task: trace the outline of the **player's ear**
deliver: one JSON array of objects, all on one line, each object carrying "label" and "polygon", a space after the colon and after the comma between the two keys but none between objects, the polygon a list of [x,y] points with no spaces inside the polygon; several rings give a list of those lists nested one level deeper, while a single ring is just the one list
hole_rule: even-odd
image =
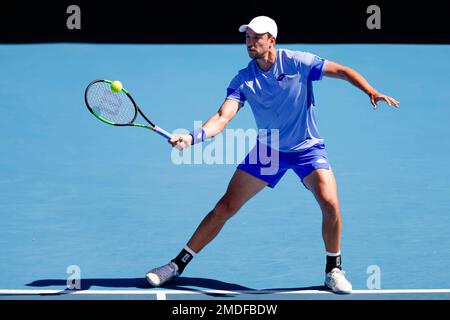
[{"label": "player's ear", "polygon": [[275,44],[276,40],[274,36],[269,33],[267,33],[269,40],[270,43],[273,47]]}]

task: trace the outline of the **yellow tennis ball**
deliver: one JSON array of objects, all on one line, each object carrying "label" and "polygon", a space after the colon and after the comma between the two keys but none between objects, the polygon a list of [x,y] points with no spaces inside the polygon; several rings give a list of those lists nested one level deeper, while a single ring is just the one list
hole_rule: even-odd
[{"label": "yellow tennis ball", "polygon": [[116,93],[121,91],[123,87],[120,81],[113,81],[111,84],[111,90]]}]

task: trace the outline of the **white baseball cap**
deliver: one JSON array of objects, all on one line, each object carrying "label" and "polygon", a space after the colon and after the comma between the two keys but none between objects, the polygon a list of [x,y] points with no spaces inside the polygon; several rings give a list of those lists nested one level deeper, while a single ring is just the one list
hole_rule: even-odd
[{"label": "white baseball cap", "polygon": [[274,20],[266,16],[259,16],[252,19],[249,24],[245,24],[240,26],[239,29],[240,32],[246,32],[246,31],[248,27],[252,29],[255,33],[262,34],[268,32],[273,36],[276,38],[278,29],[276,24]]}]

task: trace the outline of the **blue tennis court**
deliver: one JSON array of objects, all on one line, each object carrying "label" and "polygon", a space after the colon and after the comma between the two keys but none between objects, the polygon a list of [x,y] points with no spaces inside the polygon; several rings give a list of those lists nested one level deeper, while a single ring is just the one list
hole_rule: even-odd
[{"label": "blue tennis court", "polygon": [[[263,190],[229,221],[216,239],[197,255],[180,278],[160,288],[151,288],[143,277],[149,269],[166,263],[179,252],[206,213],[210,211],[222,195],[241,157],[237,152],[234,161],[176,164],[170,145],[154,133],[139,128],[116,128],[99,122],[88,112],[84,102],[84,88],[93,79],[121,80],[145,113],[166,130],[194,129],[194,121],[206,121],[222,104],[230,79],[249,62],[244,45],[112,45],[62,44],[0,45],[0,93],[2,97],[0,177],[0,299],[14,299],[24,296],[37,299],[384,299],[449,299],[450,221],[449,119],[450,83],[450,47],[435,45],[278,45],[278,47],[310,52],[356,69],[380,91],[402,102],[397,110],[382,103],[373,112],[368,97],[346,82],[327,78],[314,84],[318,122],[337,181],[344,228],[342,243],[343,266],[355,292],[349,296],[330,294],[323,287],[325,252],[321,235],[321,212],[311,193],[306,190],[293,172],[288,172],[276,188]],[[247,103],[227,128],[248,130],[257,127]],[[70,266],[78,268],[81,279],[81,290],[67,291]]]}]

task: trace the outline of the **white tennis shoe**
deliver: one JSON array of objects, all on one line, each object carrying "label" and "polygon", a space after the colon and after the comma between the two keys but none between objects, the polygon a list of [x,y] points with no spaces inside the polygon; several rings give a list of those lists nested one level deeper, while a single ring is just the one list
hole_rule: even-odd
[{"label": "white tennis shoe", "polygon": [[157,268],[155,268],[146,273],[146,277],[148,281],[151,285],[156,287],[161,285],[175,277],[179,276],[178,270],[178,266],[173,262],[171,262],[167,264]]},{"label": "white tennis shoe", "polygon": [[326,274],[325,282],[325,286],[332,290],[333,292],[338,293],[349,294],[352,290],[352,286],[350,282],[345,278],[345,272],[341,270],[338,268],[333,268],[330,272]]}]

